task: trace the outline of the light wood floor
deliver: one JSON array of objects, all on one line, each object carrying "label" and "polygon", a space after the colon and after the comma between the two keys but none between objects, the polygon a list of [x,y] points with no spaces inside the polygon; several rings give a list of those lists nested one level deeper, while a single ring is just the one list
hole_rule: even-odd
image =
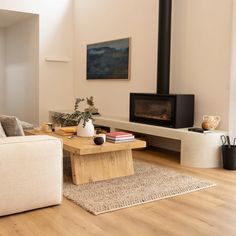
[{"label": "light wood floor", "polygon": [[127,236],[173,235],[188,236],[200,235],[225,236],[236,235],[236,172],[219,169],[209,169],[187,168],[179,165],[178,155],[174,154],[154,151],[134,151],[134,157],[140,159],[160,165],[175,169],[184,173],[214,181],[218,186],[176,197],[172,199],[167,199],[146,204],[96,216],[92,215],[65,198],[62,205],[0,218],[0,236],[13,236],[18,235],[23,236],[27,235],[32,236],[68,236],[85,236],[89,235],[94,236]]}]

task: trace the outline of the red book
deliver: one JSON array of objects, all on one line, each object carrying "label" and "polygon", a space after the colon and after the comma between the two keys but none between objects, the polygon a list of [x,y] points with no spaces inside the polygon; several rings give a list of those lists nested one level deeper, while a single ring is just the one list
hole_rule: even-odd
[{"label": "red book", "polygon": [[105,134],[109,137],[116,138],[126,137],[129,137],[133,135],[132,133],[122,132],[112,132]]}]

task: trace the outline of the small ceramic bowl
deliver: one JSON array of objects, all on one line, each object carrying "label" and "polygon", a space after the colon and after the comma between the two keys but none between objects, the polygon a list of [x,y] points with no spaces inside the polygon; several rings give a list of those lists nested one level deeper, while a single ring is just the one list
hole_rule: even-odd
[{"label": "small ceramic bowl", "polygon": [[102,145],[104,142],[104,138],[100,136],[95,136],[93,140],[96,145]]}]

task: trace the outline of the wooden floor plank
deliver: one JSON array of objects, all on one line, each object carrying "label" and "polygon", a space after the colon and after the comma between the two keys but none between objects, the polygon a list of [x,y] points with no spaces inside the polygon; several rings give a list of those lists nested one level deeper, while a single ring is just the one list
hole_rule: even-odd
[{"label": "wooden floor plank", "polygon": [[167,153],[154,150],[150,151],[134,151],[133,154],[136,159],[142,160],[179,171],[196,177],[210,180],[216,183],[216,187],[211,188],[163,200],[153,202],[97,216],[92,215],[70,201],[64,198],[62,205],[4,217],[0,217],[0,236],[27,236],[36,235],[51,236],[73,236],[77,235],[88,236],[106,236],[110,235],[115,236],[124,235],[130,236],[183,235],[199,236],[210,235],[219,236],[223,235],[227,236],[236,235],[236,172],[219,169],[211,169],[191,168],[179,165],[179,155],[174,153]]}]

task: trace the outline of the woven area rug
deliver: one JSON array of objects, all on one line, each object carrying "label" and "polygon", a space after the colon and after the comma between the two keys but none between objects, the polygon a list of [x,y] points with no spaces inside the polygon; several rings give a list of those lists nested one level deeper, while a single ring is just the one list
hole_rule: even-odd
[{"label": "woven area rug", "polygon": [[215,186],[215,184],[209,181],[203,180],[180,173],[157,165],[135,160],[134,162],[135,174],[131,176],[123,177],[110,180],[102,181],[80,185],[79,186],[73,185],[68,177],[64,184],[64,196],[82,207],[88,211],[95,215],[141,204],[172,197]]}]

